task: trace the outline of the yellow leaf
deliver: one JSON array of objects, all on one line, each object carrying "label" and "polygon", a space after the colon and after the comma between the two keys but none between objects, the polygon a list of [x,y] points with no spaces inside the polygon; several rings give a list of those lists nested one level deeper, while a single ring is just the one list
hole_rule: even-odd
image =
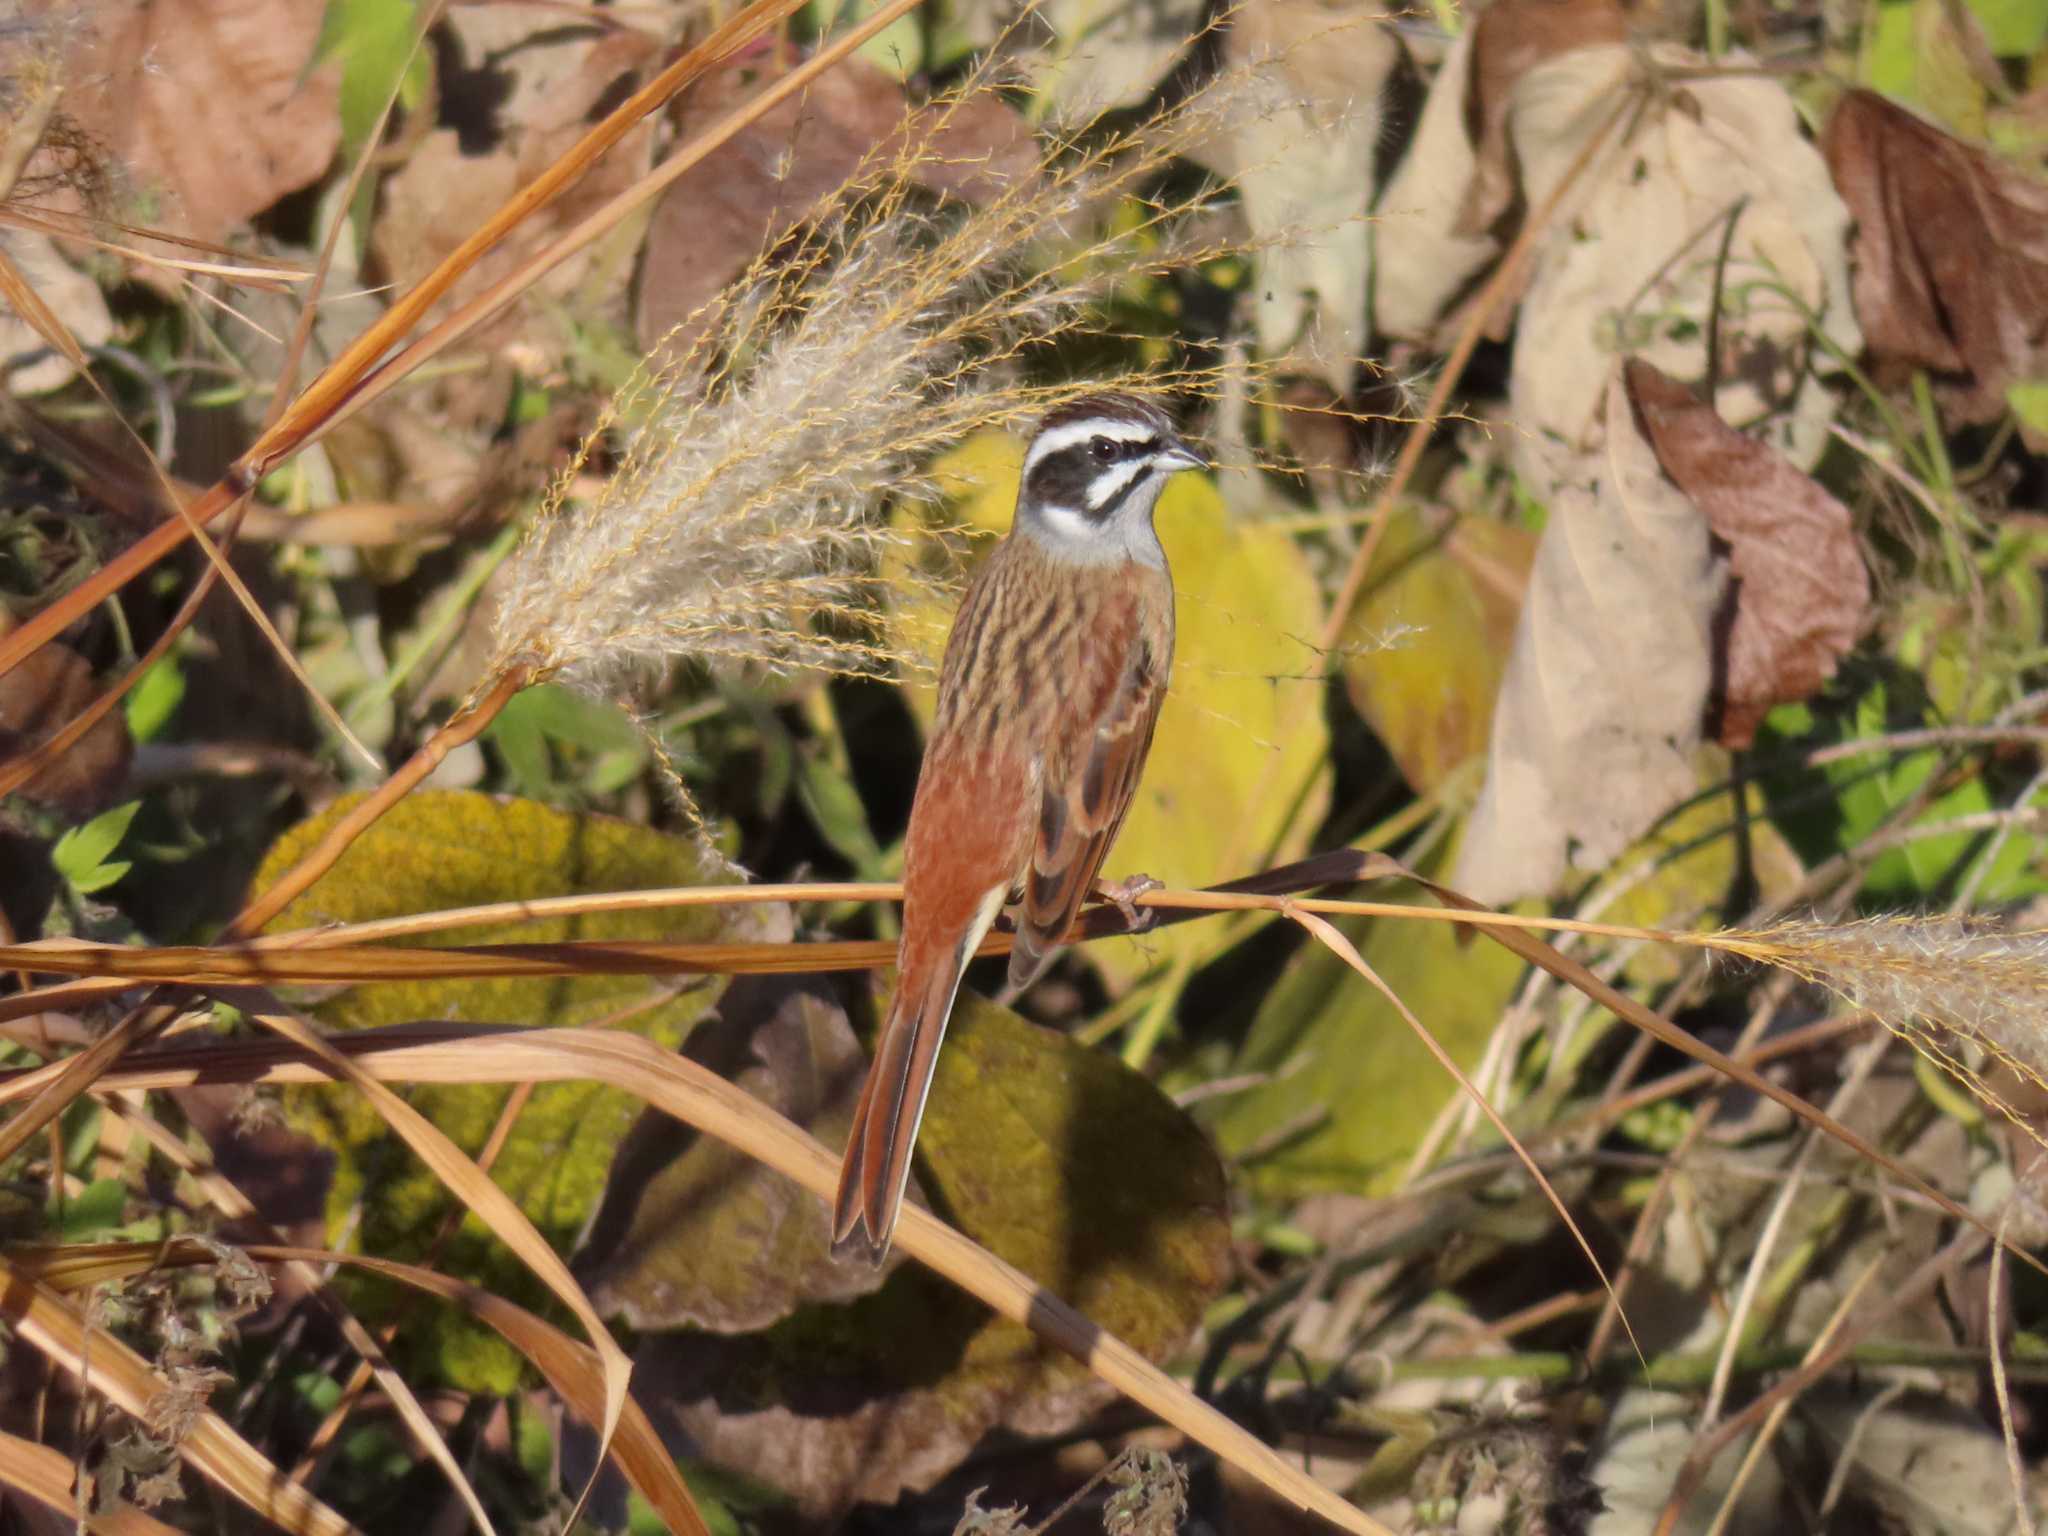
[{"label": "yellow leaf", "polygon": [[1478,518],[1462,518],[1438,536],[1413,509],[1395,511],[1365,599],[1357,605],[1344,633],[1344,677],[1351,699],[1418,794],[1437,789],[1463,761],[1483,752],[1536,541],[1527,530]]}]

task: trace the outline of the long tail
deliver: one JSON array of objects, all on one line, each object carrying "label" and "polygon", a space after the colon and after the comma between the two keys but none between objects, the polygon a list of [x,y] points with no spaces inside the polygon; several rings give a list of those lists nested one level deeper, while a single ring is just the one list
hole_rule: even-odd
[{"label": "long tail", "polygon": [[967,959],[973,955],[1002,905],[1002,887],[986,897],[971,926],[950,949],[927,948],[925,965],[903,965],[899,984],[853,1118],[834,1207],[833,1246],[835,1256],[862,1253],[876,1266],[886,1257],[907,1185],[913,1150],[941,1044]]},{"label": "long tail", "polygon": [[960,966],[947,963],[920,985],[901,985],[878,1039],[876,1053],[856,1108],[842,1167],[833,1220],[834,1253],[840,1256],[861,1252],[876,1266],[886,1257],[907,1184],[913,1148],[960,976]]}]

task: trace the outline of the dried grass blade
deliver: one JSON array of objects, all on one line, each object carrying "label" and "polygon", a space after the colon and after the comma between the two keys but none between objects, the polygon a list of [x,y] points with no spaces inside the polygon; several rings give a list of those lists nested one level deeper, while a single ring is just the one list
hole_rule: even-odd
[{"label": "dried grass blade", "polygon": [[[463,1307],[498,1331],[535,1365],[570,1406],[593,1424],[602,1420],[605,1378],[595,1353],[534,1314],[489,1292],[423,1267],[333,1250],[306,1248],[280,1242],[241,1245],[241,1251],[257,1262],[313,1267],[340,1265],[369,1270]],[[116,1281],[164,1267],[215,1263],[213,1250],[186,1238],[164,1243],[105,1243],[19,1251],[16,1260],[51,1288],[68,1291]],[[629,1400],[615,1448],[622,1472],[675,1530],[703,1535],[705,1528],[669,1455],[643,1410]]]},{"label": "dried grass blade", "polygon": [[377,1112],[428,1166],[438,1179],[474,1214],[566,1305],[589,1336],[604,1373],[603,1413],[600,1417],[600,1461],[608,1452],[625,1407],[631,1362],[607,1330],[593,1303],[558,1254],[506,1192],[475,1164],[449,1137],[410,1104],[356,1064],[298,1016],[258,993],[247,1010],[252,1018],[290,1042],[363,1094]]},{"label": "dried grass blade", "polygon": [[[151,1402],[169,1391],[169,1384],[130,1348],[102,1330],[90,1329],[73,1303],[34,1278],[6,1255],[0,1255],[0,1312],[29,1343],[82,1384],[102,1394],[129,1415],[147,1423]],[[324,1503],[285,1479],[281,1471],[210,1409],[200,1409],[178,1446],[182,1457],[258,1515],[288,1531],[319,1536],[352,1536],[356,1529]]]},{"label": "dried grass blade", "polygon": [[[1853,1130],[1741,1062],[1708,1045],[1602,980],[1585,966],[1528,933],[1512,927],[1488,925],[1480,929],[1491,940],[1570,985],[1637,1028],[1699,1062],[1711,1066],[1725,1078],[1766,1097],[1921,1194],[1950,1216],[1989,1238],[1996,1237],[1991,1225]],[[1451,907],[1476,913],[1491,910],[1450,888],[1411,873],[1410,877]],[[2047,1276],[2048,1263],[2021,1249],[2017,1256]]]},{"label": "dried grass blade", "polygon": [[[896,946],[875,941],[831,941],[736,943],[590,941],[413,949],[389,946],[294,950],[193,946],[131,947],[46,941],[0,946],[0,966],[47,974],[120,977],[185,985],[218,987],[250,983],[324,983],[610,974],[637,975],[787,973],[873,968],[893,962]],[[999,952],[1008,946],[1005,938],[987,952]]]},{"label": "dried grass blade", "polygon": [[[85,709],[35,746],[0,763],[0,798],[12,793],[69,750],[139,684],[146,672],[166,655],[191,624],[219,578],[218,569],[211,564],[200,575],[163,632],[117,682],[101,692]],[[239,529],[239,520],[230,523],[225,537],[230,543]],[[30,422],[41,421],[35,412],[23,412]]]},{"label": "dried grass blade", "polygon": [[[23,1494],[67,1518],[78,1518],[79,1499],[72,1485],[75,1471],[72,1460],[54,1449],[0,1431],[0,1486]],[[85,1513],[82,1518],[82,1529],[94,1536],[179,1536],[175,1529],[134,1508],[124,1508],[101,1514]]]},{"label": "dried grass blade", "polygon": [[[469,1512],[474,1525],[487,1536],[496,1536],[494,1527],[477,1494],[423,1406],[372,1335],[329,1288],[318,1270],[309,1263],[294,1261],[290,1266],[310,1297],[331,1317],[347,1342],[389,1396],[403,1422],[424,1454],[437,1465]],[[106,1104],[168,1163],[193,1180],[222,1215],[266,1235],[274,1244],[285,1242],[239,1188],[143,1108],[114,1099]],[[63,1285],[44,1270],[38,1273],[62,1290]],[[163,1245],[135,1245],[151,1252],[161,1252]],[[74,1252],[79,1245],[69,1245],[58,1253]]]},{"label": "dried grass blade", "polygon": [[805,0],[754,0],[606,116],[499,209],[403,296],[303,392],[242,459],[261,473],[275,457],[300,446],[355,391],[377,363],[474,264],[477,259],[526,218],[551,203],[636,124],[660,108],[683,87],[754,40],[801,7]]},{"label": "dried grass blade", "polygon": [[[348,1056],[359,1074],[390,1082],[484,1083],[597,1080],[622,1090],[752,1157],[828,1201],[836,1189],[839,1161],[795,1125],[703,1067],[638,1036],[609,1032],[425,1024],[336,1036],[325,1044]],[[1023,1274],[916,1205],[904,1210],[897,1245],[994,1309],[1084,1362],[1099,1378],[1287,1501],[1359,1536],[1392,1536],[1386,1527],[1283,1461],[1274,1451]],[[270,1042],[209,1043],[201,1046],[171,1046],[137,1056],[106,1077],[103,1089],[177,1087],[200,1081],[328,1082],[333,1074]],[[0,1102],[24,1079],[0,1075]]]},{"label": "dried grass blade", "polygon": [[337,407],[331,420],[336,423],[363,408],[501,308],[548,271],[613,228],[726,142],[917,6],[923,0],[887,0],[861,22],[800,65],[769,84],[760,93],[688,142],[639,180],[437,324],[388,363],[379,367],[348,400]]},{"label": "dried grass blade", "polygon": [[1361,975],[1395,1008],[1405,1023],[1497,1131],[1551,1203],[1607,1293],[1647,1379],[1650,1367],[1621,1305],[1621,1297],[1584,1234],[1549,1179],[1500,1114],[1390,985],[1382,978],[1344,934],[1326,920],[1306,911],[1288,910],[1286,914]]},{"label": "dried grass blade", "polygon": [[436,768],[453,749],[477,737],[530,679],[524,670],[515,668],[500,674],[485,690],[430,736],[395,773],[331,827],[318,845],[250,902],[222,931],[223,941],[248,938],[268,923],[325,873],[363,831]]},{"label": "dried grass blade", "polygon": [[39,1088],[29,1103],[0,1128],[0,1164],[15,1155],[40,1131],[58,1117],[70,1103],[87,1090],[129,1047],[141,1039],[158,1021],[162,1011],[151,998],[131,1010],[115,1026],[86,1049],[40,1070],[38,1077]]},{"label": "dried grass blade", "polygon": [[309,440],[377,363],[492,243],[561,193],[606,149],[683,87],[801,7],[805,0],[755,0],[591,129],[580,142],[528,184],[431,273],[406,294],[314,381],[217,483],[184,508],[185,517],[158,526],[0,640],[0,676],[12,670],[26,656],[177,547],[193,525],[204,526],[253,489],[267,471]]},{"label": "dried grass blade", "polygon": [[0,299],[37,332],[50,347],[60,353],[81,373],[88,371],[90,364],[86,355],[63,321],[50,309],[4,248],[0,246]]}]

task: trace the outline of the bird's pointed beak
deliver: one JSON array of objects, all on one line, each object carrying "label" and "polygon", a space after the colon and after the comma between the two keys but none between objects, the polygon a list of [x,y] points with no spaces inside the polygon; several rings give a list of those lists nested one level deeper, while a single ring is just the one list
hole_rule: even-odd
[{"label": "bird's pointed beak", "polygon": [[1168,474],[1184,469],[1206,469],[1210,467],[1208,460],[1181,439],[1173,438],[1166,446],[1157,461],[1161,469]]}]

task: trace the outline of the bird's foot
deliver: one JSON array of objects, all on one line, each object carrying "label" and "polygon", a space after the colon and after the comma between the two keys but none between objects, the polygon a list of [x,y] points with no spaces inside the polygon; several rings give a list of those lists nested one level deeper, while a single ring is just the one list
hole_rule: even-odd
[{"label": "bird's foot", "polygon": [[1098,882],[1096,893],[1099,898],[1115,906],[1125,921],[1127,933],[1135,934],[1147,932],[1157,924],[1158,916],[1156,909],[1137,907],[1137,898],[1163,888],[1163,882],[1148,875],[1138,874],[1116,883]]}]

